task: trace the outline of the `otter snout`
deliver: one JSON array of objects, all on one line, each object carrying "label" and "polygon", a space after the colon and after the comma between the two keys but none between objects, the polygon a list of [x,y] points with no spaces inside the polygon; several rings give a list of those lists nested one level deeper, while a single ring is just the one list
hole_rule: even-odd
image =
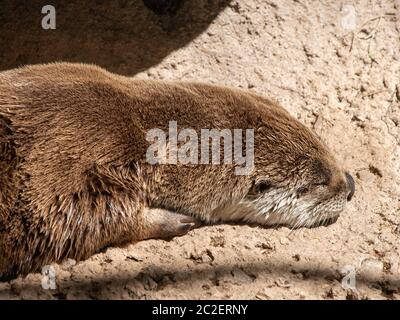
[{"label": "otter snout", "polygon": [[355,192],[355,183],[353,177],[347,172],[345,173],[348,189],[347,201],[350,201],[352,198]]}]

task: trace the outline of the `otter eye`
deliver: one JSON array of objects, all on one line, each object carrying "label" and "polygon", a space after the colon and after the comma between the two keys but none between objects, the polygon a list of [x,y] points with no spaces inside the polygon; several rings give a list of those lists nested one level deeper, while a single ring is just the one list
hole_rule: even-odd
[{"label": "otter eye", "polygon": [[247,197],[252,198],[257,197],[261,194],[266,192],[267,191],[272,187],[272,183],[264,180],[256,183],[256,181],[253,181],[252,185],[249,191],[248,192]]},{"label": "otter eye", "polygon": [[298,188],[297,193],[298,196],[305,194],[309,192],[309,188],[307,186],[303,186],[303,187]]},{"label": "otter eye", "polygon": [[299,197],[307,193],[308,193],[318,187],[325,186],[326,186],[326,183],[324,182],[322,183],[316,183],[310,184],[306,186],[299,187],[297,190],[297,196]]},{"label": "otter eye", "polygon": [[255,191],[258,193],[263,193],[270,189],[271,185],[269,182],[265,181],[261,181],[257,183],[256,183],[254,187]]}]

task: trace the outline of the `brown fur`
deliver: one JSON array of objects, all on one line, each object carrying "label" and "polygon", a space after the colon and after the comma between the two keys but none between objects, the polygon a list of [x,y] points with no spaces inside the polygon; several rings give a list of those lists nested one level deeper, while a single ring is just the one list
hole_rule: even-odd
[{"label": "brown fur", "polygon": [[[179,213],[208,222],[250,220],[236,215],[219,213],[219,209],[237,203],[253,192],[254,185],[264,178],[275,188],[296,188],[318,182],[329,187],[315,197],[330,199],[347,188],[343,173],[325,147],[311,132],[275,103],[248,92],[196,83],[172,83],[132,79],[112,74],[98,67],[80,64],[57,63],[25,67],[0,73],[0,276],[23,274],[38,270],[44,265],[68,258],[83,260],[106,246],[116,246],[148,238],[159,237],[163,238],[187,232],[193,220],[182,221]],[[147,130],[154,128],[167,129],[169,120],[176,120],[179,127],[193,128],[198,131],[202,128],[255,128],[255,171],[249,176],[235,176],[232,166],[200,165],[151,165],[146,163],[145,156],[148,143],[145,138]],[[172,225],[175,216],[180,218],[175,221],[181,229],[175,230]]]}]

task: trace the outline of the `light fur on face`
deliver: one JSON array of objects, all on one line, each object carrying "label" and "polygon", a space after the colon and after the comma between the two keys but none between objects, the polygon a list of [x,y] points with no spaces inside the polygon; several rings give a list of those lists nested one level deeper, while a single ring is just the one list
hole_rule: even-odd
[{"label": "light fur on face", "polygon": [[323,201],[319,200],[317,196],[313,195],[306,197],[301,197],[294,190],[276,189],[272,191],[251,199],[245,198],[237,203],[232,204],[216,209],[210,216],[212,217],[210,222],[229,221],[242,221],[246,223],[270,227],[285,226],[289,227],[293,229],[305,227],[312,227],[322,225],[327,225],[336,221],[340,213],[345,209],[347,196],[345,190]]}]

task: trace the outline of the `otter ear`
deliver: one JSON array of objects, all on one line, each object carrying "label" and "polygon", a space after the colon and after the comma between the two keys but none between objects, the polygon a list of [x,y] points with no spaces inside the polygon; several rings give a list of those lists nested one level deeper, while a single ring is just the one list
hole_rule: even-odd
[{"label": "otter ear", "polygon": [[111,194],[112,191],[119,190],[127,189],[123,182],[125,181],[119,177],[115,175],[111,168],[106,168],[95,164],[93,167],[86,172],[86,186],[88,191],[92,193],[107,193]]},{"label": "otter ear", "polygon": [[256,196],[266,192],[272,187],[272,183],[266,180],[254,181],[256,180],[254,180],[250,189],[248,193],[248,195],[252,196],[250,195]]}]

